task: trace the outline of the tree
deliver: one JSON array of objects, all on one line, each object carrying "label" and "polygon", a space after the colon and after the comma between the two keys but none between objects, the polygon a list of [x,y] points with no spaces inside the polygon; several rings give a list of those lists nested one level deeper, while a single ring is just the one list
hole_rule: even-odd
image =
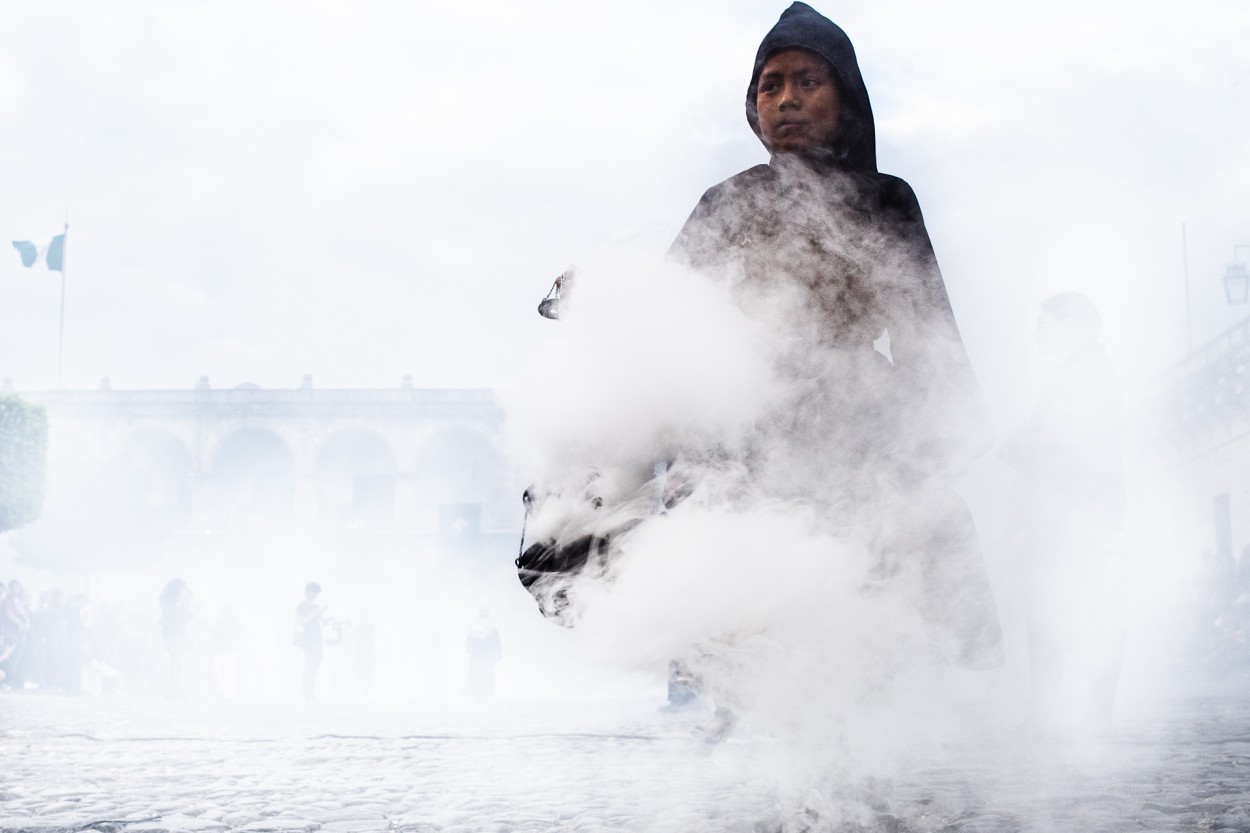
[{"label": "tree", "polygon": [[29,524],[40,516],[43,507],[48,438],[48,425],[46,411],[42,406],[32,405],[12,395],[0,395],[0,533]]}]

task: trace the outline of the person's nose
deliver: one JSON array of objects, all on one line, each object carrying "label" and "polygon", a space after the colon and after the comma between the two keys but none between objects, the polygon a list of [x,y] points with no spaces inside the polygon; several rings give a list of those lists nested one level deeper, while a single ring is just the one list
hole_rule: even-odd
[{"label": "person's nose", "polygon": [[783,84],[778,104],[779,109],[784,110],[789,110],[798,109],[800,105],[797,85],[791,82],[787,82]]}]

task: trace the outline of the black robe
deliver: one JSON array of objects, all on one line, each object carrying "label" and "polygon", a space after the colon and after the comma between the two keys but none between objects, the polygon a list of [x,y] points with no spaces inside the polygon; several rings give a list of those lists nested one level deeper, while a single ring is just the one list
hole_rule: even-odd
[{"label": "black robe", "polygon": [[[772,357],[785,392],[766,408],[745,449],[687,449],[686,461],[739,455],[757,493],[813,505],[827,531],[858,537],[878,559],[873,578],[883,593],[898,593],[929,625],[925,648],[943,660],[977,668],[995,664],[1003,658],[998,617],[969,512],[952,487],[952,476],[993,443],[987,412],[961,340],[915,196],[903,180],[876,172],[873,115],[850,41],[838,27],[802,3],[794,3],[760,45],[747,95],[747,119],[757,134],[756,83],[763,64],[777,51],[799,47],[823,56],[837,75],[841,132],[832,145],[806,158],[779,155],[708,190],[671,247],[672,259],[728,282],[743,309],[773,324]],[[569,580],[597,555],[612,551],[611,537],[587,533],[533,543],[517,561],[521,579],[550,616],[562,617]],[[890,343],[883,353],[873,344],[885,333]]]},{"label": "black robe", "polygon": [[930,628],[929,640],[944,660],[979,667],[1001,662],[1001,637],[997,614],[971,516],[953,488],[953,477],[992,445],[992,425],[958,330],[914,192],[904,180],[877,172],[872,112],[851,45],[842,30],[803,3],[794,3],[760,46],[747,96],[747,120],[759,135],[754,91],[764,62],[782,49],[803,48],[822,56],[834,70],[839,91],[841,132],[831,145],[803,158],[783,153],[706,191],[670,249],[671,258],[729,283],[740,305],[774,329],[775,368],[785,391],[761,421],[746,451],[748,467],[764,494],[815,504],[830,529],[860,536],[878,559],[877,577],[886,585],[904,589]]},{"label": "black robe", "polygon": [[672,259],[729,282],[741,305],[788,331],[778,335],[778,371],[808,392],[797,401],[786,402],[784,410],[819,406],[825,423],[821,433],[840,463],[857,466],[871,460],[891,460],[890,485],[904,486],[958,468],[988,450],[993,429],[959,333],[915,197],[909,185],[894,176],[815,168],[793,157],[778,156],[768,165],[755,166],[707,191],[670,249]]}]

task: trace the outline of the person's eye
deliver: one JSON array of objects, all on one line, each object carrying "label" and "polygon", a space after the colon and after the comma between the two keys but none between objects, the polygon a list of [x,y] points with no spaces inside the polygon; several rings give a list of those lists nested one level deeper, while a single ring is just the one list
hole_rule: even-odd
[{"label": "person's eye", "polygon": [[801,86],[806,89],[813,89],[821,85],[820,79],[813,77],[806,77],[801,82]]}]

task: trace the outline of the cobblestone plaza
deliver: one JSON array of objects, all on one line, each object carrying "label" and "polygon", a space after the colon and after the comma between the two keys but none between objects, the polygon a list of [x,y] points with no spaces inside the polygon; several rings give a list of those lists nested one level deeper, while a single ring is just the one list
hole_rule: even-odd
[{"label": "cobblestone plaza", "polygon": [[386,711],[330,706],[235,705],[209,712],[196,705],[122,699],[11,695],[0,698],[0,753],[6,761],[0,787],[0,831],[134,833],[205,831],[337,833],[515,831],[877,831],[996,831],[1250,831],[1250,696],[1189,696],[1123,720],[1116,737],[1097,741],[1011,739],[985,732],[948,743],[939,758],[920,755],[884,778],[814,779],[797,792],[769,769],[779,753],[776,739],[747,732],[719,746],[704,745],[690,734],[698,716],[657,715],[654,704],[408,708]]}]

